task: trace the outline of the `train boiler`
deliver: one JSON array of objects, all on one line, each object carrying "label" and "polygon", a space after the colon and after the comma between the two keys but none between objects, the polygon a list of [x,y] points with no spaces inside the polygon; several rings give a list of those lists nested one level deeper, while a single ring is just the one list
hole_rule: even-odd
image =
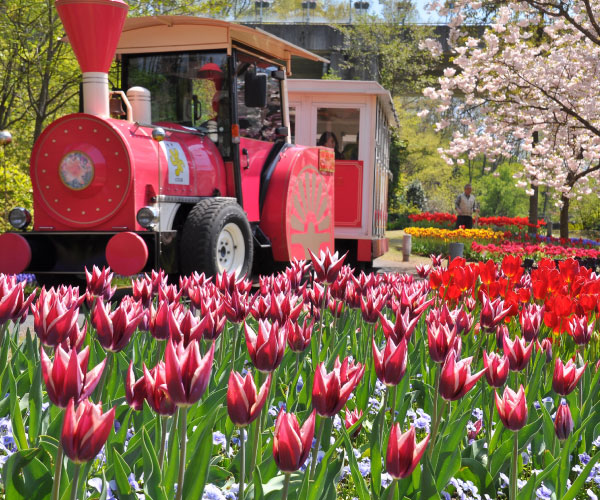
[{"label": "train boiler", "polygon": [[325,61],[318,56],[261,31],[223,21],[184,16],[162,16],[127,19],[128,5],[122,0],[57,0],[55,4],[82,72],[82,112],[64,116],[49,125],[35,143],[30,160],[30,172],[33,188],[33,228],[28,227],[32,216],[20,207],[12,210],[8,219],[17,230],[0,235],[0,273],[34,272],[42,285],[78,280],[85,267],[109,265],[118,274],[131,275],[162,267],[166,272],[188,274],[192,272],[250,274],[254,264],[310,258],[309,252],[335,248],[335,158],[333,150],[324,146],[302,146],[291,143],[286,77],[290,74],[292,56]]}]

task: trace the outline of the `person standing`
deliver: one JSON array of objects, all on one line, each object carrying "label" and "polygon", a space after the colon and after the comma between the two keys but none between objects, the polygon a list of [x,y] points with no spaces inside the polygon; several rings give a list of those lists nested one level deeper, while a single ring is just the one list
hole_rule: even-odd
[{"label": "person standing", "polygon": [[474,195],[471,194],[472,188],[470,184],[466,184],[464,187],[464,192],[458,195],[455,202],[455,207],[457,215],[456,229],[463,225],[466,229],[472,229],[473,225],[473,213],[479,214],[479,207]]}]

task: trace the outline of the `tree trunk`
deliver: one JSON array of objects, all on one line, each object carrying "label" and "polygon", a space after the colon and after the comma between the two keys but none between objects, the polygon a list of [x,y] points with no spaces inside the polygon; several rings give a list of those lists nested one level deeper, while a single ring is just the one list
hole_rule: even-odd
[{"label": "tree trunk", "polygon": [[528,230],[529,234],[533,235],[537,235],[538,213],[538,208],[539,190],[538,186],[531,184],[533,190],[533,194],[529,198],[529,222],[531,225]]},{"label": "tree trunk", "polygon": [[560,213],[560,237],[563,238],[568,239],[569,235],[569,211],[570,199],[563,194],[561,195],[562,207]]}]

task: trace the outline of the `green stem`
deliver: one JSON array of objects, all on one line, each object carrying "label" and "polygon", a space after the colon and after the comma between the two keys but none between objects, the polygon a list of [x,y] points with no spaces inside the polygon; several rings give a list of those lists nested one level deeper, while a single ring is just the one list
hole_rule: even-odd
[{"label": "green stem", "polygon": [[[388,388],[386,387],[382,401],[382,406],[380,412],[381,417],[380,417],[379,440],[380,443],[383,443],[383,437],[385,422],[385,417],[386,409],[388,394]],[[392,418],[392,426],[393,424],[393,416]]]},{"label": "green stem", "polygon": [[325,425],[325,417],[319,417],[320,419],[319,428],[315,448],[313,452],[311,467],[309,478],[309,481],[313,479],[316,470],[317,462],[317,458],[320,444]]},{"label": "green stem", "polygon": [[282,495],[281,499],[283,500],[287,500],[289,487],[290,479],[290,475],[289,473],[285,473],[285,479],[283,487]]},{"label": "green stem", "polygon": [[183,496],[184,477],[186,457],[187,435],[187,407],[180,407],[179,412],[180,422],[179,420],[180,443],[180,452],[179,465],[178,482],[176,500],[181,500]]},{"label": "green stem", "polygon": [[52,491],[51,500],[58,500],[60,491],[60,484],[62,471],[63,461],[63,451],[62,440],[59,439],[58,446],[57,454],[55,464],[55,472]]},{"label": "green stem", "polygon": [[430,442],[428,446],[429,446],[427,453],[428,458],[431,460],[433,452],[435,445],[435,441],[437,437],[437,433],[441,417],[441,415],[438,416],[439,410],[439,387],[440,379],[441,365],[436,368],[435,383],[435,395],[433,399],[433,410],[434,418]]},{"label": "green stem", "polygon": [[300,361],[300,352],[297,352],[296,355],[295,366],[295,370],[293,375],[294,377],[298,374]]},{"label": "green stem", "polygon": [[485,334],[482,328],[479,333],[479,337],[478,339],[476,353],[474,359],[475,366],[478,366],[479,361],[479,357],[485,335]]},{"label": "green stem", "polygon": [[79,476],[81,464],[77,463],[75,465],[73,482],[71,491],[70,500],[76,500],[77,498],[77,493],[79,480]]},{"label": "green stem", "polygon": [[398,480],[394,479],[390,488],[388,496],[388,500],[393,500],[394,498],[396,487],[397,481]]},{"label": "green stem", "polygon": [[[487,430],[488,445],[487,450],[488,468],[490,464],[490,450],[489,446],[491,441],[492,435],[492,428],[494,411],[495,403],[495,399],[494,395],[492,395],[491,398],[489,412],[489,418]],[[495,389],[493,389],[492,394],[496,394],[495,393]]]},{"label": "green stem", "polygon": [[241,328],[243,328],[244,323],[242,322],[239,330],[235,333],[234,334],[234,339],[232,355],[231,360],[231,366],[230,371],[234,370],[235,361],[238,347],[238,343],[241,332]]},{"label": "green stem", "polygon": [[396,415],[395,414],[396,405],[397,397],[397,385],[395,385],[393,389],[392,396],[392,401],[390,410],[391,416],[391,424],[392,426],[395,422]]},{"label": "green stem", "polygon": [[[257,463],[258,443],[261,432],[262,426],[262,413],[268,410],[268,401],[261,413],[255,422],[254,427],[253,442],[252,447],[252,451],[250,459],[250,468],[249,470],[253,471],[255,466]],[[258,382],[257,387],[260,387],[262,383],[262,372],[258,371]]]},{"label": "green stem", "polygon": [[103,370],[100,381],[97,386],[95,392],[95,398],[97,402],[102,401],[103,397],[104,388],[110,372],[112,368],[114,353],[111,351],[107,351],[106,363]]},{"label": "green stem", "polygon": [[169,417],[167,416],[159,416],[158,417],[161,421],[161,442],[159,454],[158,459],[159,467],[162,471],[164,460],[166,445],[167,426]]},{"label": "green stem", "polygon": [[240,477],[238,499],[240,500],[244,500],[244,493],[245,471],[245,429],[243,426],[240,430],[240,446],[241,460]]},{"label": "green stem", "polygon": [[515,431],[513,437],[513,449],[511,465],[510,478],[510,491],[509,500],[517,500],[517,477],[518,455],[518,431]]}]

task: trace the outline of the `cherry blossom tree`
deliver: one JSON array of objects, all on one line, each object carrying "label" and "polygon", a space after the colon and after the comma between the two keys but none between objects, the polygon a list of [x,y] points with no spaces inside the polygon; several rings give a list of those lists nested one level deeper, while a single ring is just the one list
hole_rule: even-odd
[{"label": "cherry blossom tree", "polygon": [[[441,153],[449,163],[458,162],[484,154],[493,159],[509,156],[514,153],[515,143],[520,147],[523,170],[517,174],[517,185],[525,188],[529,195],[536,195],[538,186],[549,186],[560,209],[561,237],[568,237],[568,217],[570,200],[591,192],[592,181],[600,178],[600,0],[518,0],[510,2],[483,2],[467,0],[456,0],[450,8],[434,3],[440,14],[451,16],[449,42],[453,55],[453,65],[446,68],[437,88],[426,88],[424,94],[435,102],[443,117],[436,125],[440,130],[457,121],[463,126],[453,134],[450,146]],[[466,22],[481,12],[489,13],[493,6],[495,15],[482,36],[472,36],[473,28]],[[441,49],[439,43],[428,39],[425,43],[435,56]],[[457,97],[461,97],[459,106],[454,105]]]}]

